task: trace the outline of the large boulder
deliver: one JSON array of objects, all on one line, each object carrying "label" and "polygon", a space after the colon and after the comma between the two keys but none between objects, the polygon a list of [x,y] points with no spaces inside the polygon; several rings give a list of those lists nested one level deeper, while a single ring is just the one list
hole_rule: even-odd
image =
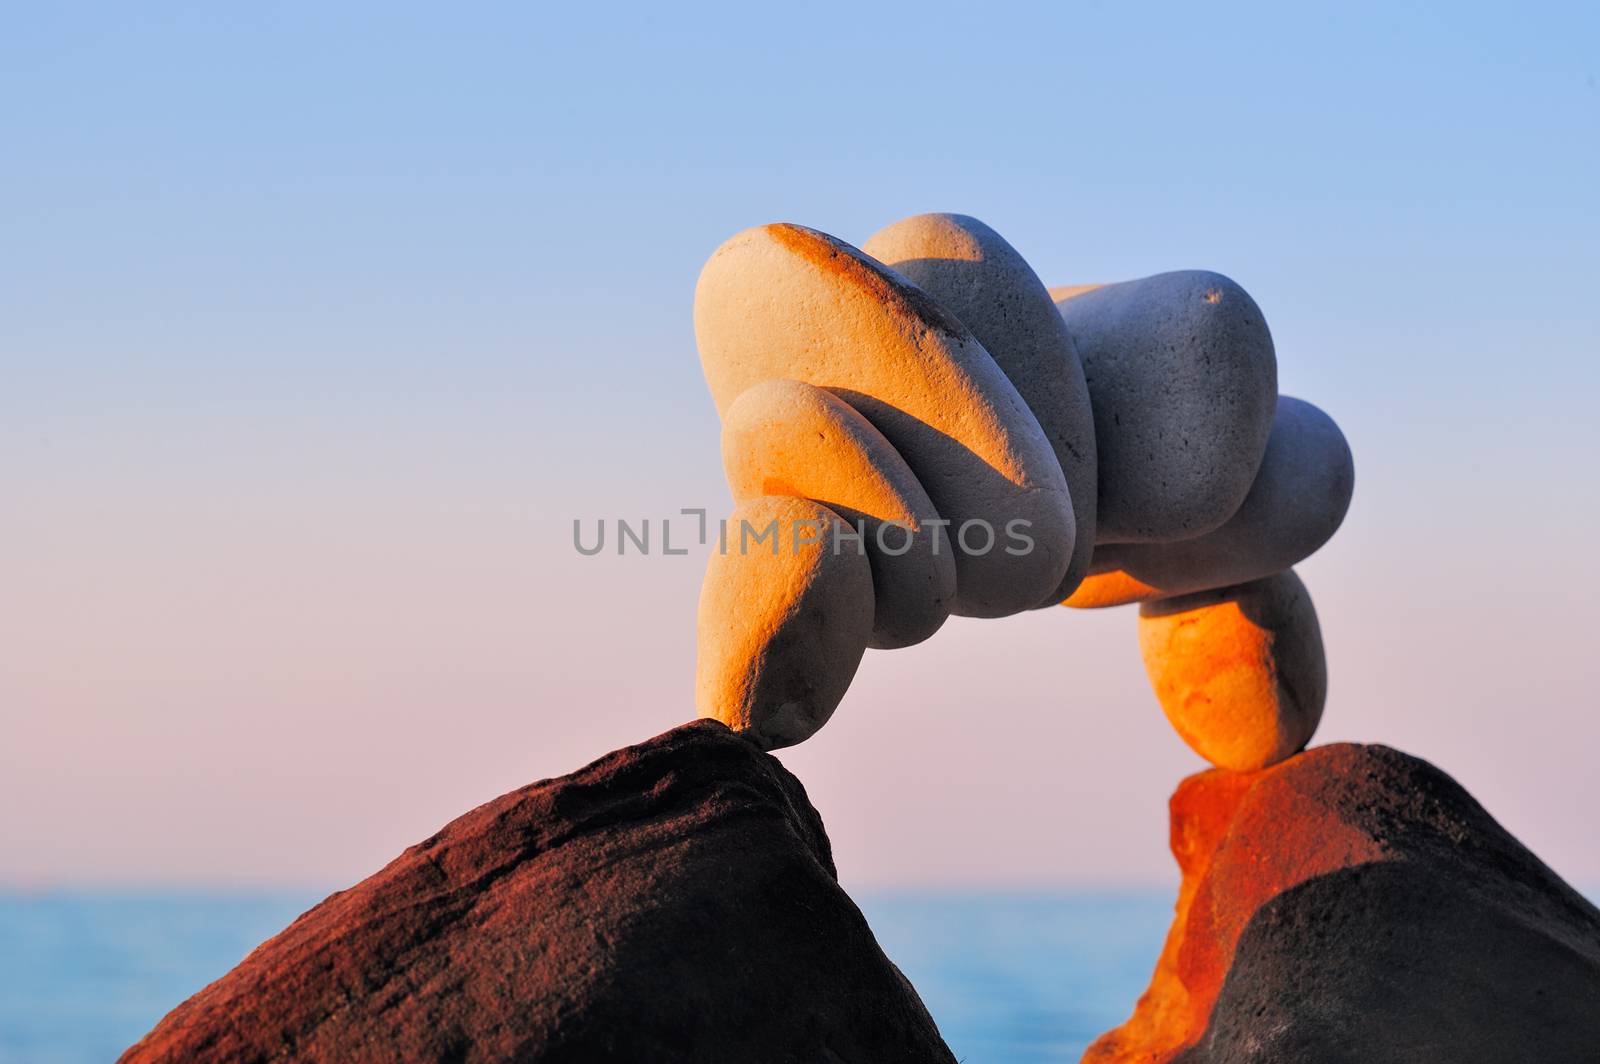
[{"label": "large boulder", "polygon": [[1171,800],[1172,847],[1183,872],[1176,917],[1149,988],[1129,1021],[1091,1045],[1084,1061],[1203,1064],[1292,1061],[1296,1064],[1502,1064],[1509,1061],[1571,1064],[1600,1060],[1600,913],[1509,835],[1454,780],[1427,763],[1383,746],[1339,745],[1318,747],[1257,773],[1212,770],[1185,780]]},{"label": "large boulder", "polygon": [[827,836],[800,783],[775,760],[715,721],[699,721],[614,753],[569,776],[530,785],[469,812],[361,883],[322,902],[220,979],[175,1009],[123,1057],[123,1061],[349,1061],[354,1060],[600,1062],[954,1062],[914,990],[881,951],[862,915],[837,884]]}]

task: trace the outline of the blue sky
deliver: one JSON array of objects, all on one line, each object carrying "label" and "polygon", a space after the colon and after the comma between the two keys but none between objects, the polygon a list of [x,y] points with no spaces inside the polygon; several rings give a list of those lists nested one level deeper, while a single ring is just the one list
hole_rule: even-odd
[{"label": "blue sky", "polygon": [[[0,370],[0,517],[10,531],[0,606],[0,801],[50,815],[0,823],[19,880],[328,881],[357,876],[473,803],[687,717],[699,559],[575,559],[567,547],[571,518],[723,506],[715,422],[693,349],[689,302],[701,262],[733,231],[769,220],[798,220],[857,242],[896,217],[936,209],[976,214],[1009,238],[1048,284],[1112,280],[1190,266],[1227,272],[1257,297],[1277,338],[1282,390],[1316,401],[1342,424],[1357,456],[1357,497],[1342,535],[1302,570],[1322,611],[1334,688],[1320,739],[1381,739],[1440,762],[1569,877],[1600,882],[1583,810],[1600,803],[1587,756],[1600,740],[1591,642],[1600,335],[1600,14],[1593,5],[1252,7],[842,5],[555,8],[281,4],[246,10],[197,5],[35,7],[12,15],[0,43]],[[1129,615],[953,624],[926,647],[870,657],[834,725],[791,756],[836,835],[846,876],[879,882],[1135,880],[1165,877],[1164,801],[1177,777],[1200,766],[1167,731],[1139,674]],[[1022,817],[962,858],[942,852],[938,830],[979,828]],[[1083,860],[1028,850],[1043,816]],[[990,698],[1017,708],[1009,733],[969,708]],[[961,787],[919,795],[928,764],[947,765]],[[195,843],[221,824],[247,825],[251,842]]]}]

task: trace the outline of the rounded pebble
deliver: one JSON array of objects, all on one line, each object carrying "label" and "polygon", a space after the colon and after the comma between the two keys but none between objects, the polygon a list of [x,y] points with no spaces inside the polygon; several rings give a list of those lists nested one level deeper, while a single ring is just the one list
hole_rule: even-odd
[{"label": "rounded pebble", "polygon": [[1109,544],[1096,548],[1092,572],[1066,604],[1075,607],[1099,607],[1151,600],[1247,582],[1287,569],[1315,552],[1335,534],[1348,509],[1355,483],[1352,453],[1336,422],[1313,404],[1285,395],[1278,400],[1272,432],[1256,478],[1239,510],[1217,530],[1194,539],[1162,544]]},{"label": "rounded pebble", "polygon": [[898,221],[874,234],[861,249],[905,276],[953,312],[995,360],[1037,418],[1064,473],[1072,499],[1076,528],[1076,545],[1066,574],[1044,604],[1054,605],[1069,595],[1086,574],[1094,544],[1097,501],[1097,467],[1094,418],[1083,370],[1063,320],[1047,290],[1023,257],[999,234],[979,220],[959,214],[921,214]]},{"label": "rounded pebble", "polygon": [[904,458],[942,518],[949,521],[958,578],[952,613],[995,618],[1027,610],[1047,598],[1067,572],[1075,544],[1075,521],[1066,479],[1037,420],[998,365],[955,316],[914,284],[842,241],[797,225],[774,224],[740,232],[714,253],[703,270],[696,290],[695,329],[705,375],[720,413],[751,386],[773,378],[796,379],[827,389],[863,414]]},{"label": "rounded pebble", "polygon": [[1142,605],[1139,616],[1139,641],[1147,673],[1166,716],[1185,742],[1212,764],[1235,771],[1253,771],[1286,759],[1307,744],[1321,719],[1327,691],[1326,662],[1316,613],[1303,583],[1291,570],[1246,584]]},{"label": "rounded pebble", "polygon": [[[833,535],[844,524],[829,508],[805,499],[767,496],[738,505],[726,521],[727,536],[711,556],[698,605],[696,703],[699,716],[716,718],[768,750],[800,743],[827,722],[854,677],[871,635],[874,610],[871,568],[865,556],[853,550],[833,550]],[[755,540],[771,527],[775,538]]]},{"label": "rounded pebble", "polygon": [[1164,542],[1193,538],[1217,528],[1239,508],[1254,479],[1272,426],[1277,384],[1275,353],[1265,320],[1250,295],[1226,277],[1203,271],[1180,271],[1112,285],[1062,287],[1057,305],[1081,360],[1093,406],[1098,457],[1097,543]]},{"label": "rounded pebble", "polygon": [[723,419],[722,452],[728,481],[736,501],[742,502],[766,495],[792,496],[820,501],[861,534],[860,543],[848,542],[845,549],[864,549],[871,566],[876,607],[870,647],[885,649],[911,646],[931,636],[946,620],[957,584],[952,548],[931,501],[899,453],[862,415],[828,391],[794,380],[771,380],[749,388],[729,406]]}]

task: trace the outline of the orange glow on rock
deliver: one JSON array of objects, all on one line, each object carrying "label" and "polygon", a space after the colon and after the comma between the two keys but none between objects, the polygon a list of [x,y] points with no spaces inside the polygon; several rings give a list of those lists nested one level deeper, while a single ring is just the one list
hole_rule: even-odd
[{"label": "orange glow on rock", "polygon": [[1339,793],[1352,785],[1365,747],[1341,744],[1310,751],[1256,773],[1239,773],[1216,768],[1185,779],[1169,801],[1172,851],[1183,875],[1174,920],[1149,986],[1126,1023],[1100,1037],[1083,1056],[1084,1064],[1163,1064],[1174,1059],[1203,1035],[1243,930],[1261,908],[1287,889],[1333,871],[1385,859],[1385,846],[1344,815]]},{"label": "orange glow on rock", "polygon": [[1074,608],[1104,608],[1155,600],[1162,592],[1119,569],[1087,577],[1061,605]]}]

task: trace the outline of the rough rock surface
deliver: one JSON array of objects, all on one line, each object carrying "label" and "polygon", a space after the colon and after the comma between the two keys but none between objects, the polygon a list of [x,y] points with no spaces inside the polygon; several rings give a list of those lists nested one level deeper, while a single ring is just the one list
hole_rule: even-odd
[{"label": "rough rock surface", "polygon": [[1386,747],[1342,744],[1315,748],[1258,773],[1213,770],[1187,779],[1171,799],[1171,842],[1183,874],[1175,919],[1152,981],[1131,1019],[1090,1046],[1085,1062],[1293,1062],[1297,1064],[1503,1064],[1524,1061],[1546,1064],[1592,1064],[1600,1053],[1600,913],[1502,829],[1454,780],[1427,763]]},{"label": "rough rock surface", "polygon": [[778,762],[714,722],[701,720],[608,756],[569,776],[516,790],[461,817],[357,886],[330,897],[170,1014],[122,1058],[125,1062],[301,1061],[752,1062],[954,1062],[911,986],[881,952],[861,914],[837,884],[828,841],[802,787]]}]

